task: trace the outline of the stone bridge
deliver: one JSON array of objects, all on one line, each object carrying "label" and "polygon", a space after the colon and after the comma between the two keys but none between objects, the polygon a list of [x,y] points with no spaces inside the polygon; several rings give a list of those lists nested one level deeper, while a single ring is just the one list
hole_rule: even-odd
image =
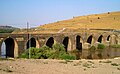
[{"label": "stone bridge", "polygon": [[86,54],[87,49],[89,49],[92,45],[97,46],[98,43],[102,43],[106,45],[107,46],[115,44],[120,44],[120,35],[119,33],[111,32],[97,32],[95,33],[89,32],[85,33],[62,33],[46,34],[0,34],[0,56],[1,54],[1,46],[3,42],[5,42],[6,48],[6,57],[18,57],[19,55],[20,54],[25,51],[25,50],[29,48],[29,44],[32,47],[40,48],[41,47],[44,45],[46,45],[50,47],[52,47],[52,45],[56,43],[60,43],[64,45],[66,50],[67,51],[71,51],[75,49],[82,50],[82,54]]}]

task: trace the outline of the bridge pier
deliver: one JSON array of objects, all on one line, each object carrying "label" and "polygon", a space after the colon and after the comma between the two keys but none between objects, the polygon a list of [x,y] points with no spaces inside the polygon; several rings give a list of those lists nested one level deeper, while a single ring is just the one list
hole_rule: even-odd
[{"label": "bridge pier", "polygon": [[113,45],[117,43],[116,37],[117,36],[113,35],[111,37],[110,45]]},{"label": "bridge pier", "polygon": [[118,42],[116,43],[120,44],[120,33],[117,38],[117,40]]}]

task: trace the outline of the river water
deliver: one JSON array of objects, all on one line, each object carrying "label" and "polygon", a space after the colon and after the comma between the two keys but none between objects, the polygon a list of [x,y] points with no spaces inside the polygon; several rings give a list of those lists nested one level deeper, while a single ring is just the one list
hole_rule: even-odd
[{"label": "river water", "polygon": [[1,48],[1,58],[6,58],[6,47],[5,42],[3,42]]}]

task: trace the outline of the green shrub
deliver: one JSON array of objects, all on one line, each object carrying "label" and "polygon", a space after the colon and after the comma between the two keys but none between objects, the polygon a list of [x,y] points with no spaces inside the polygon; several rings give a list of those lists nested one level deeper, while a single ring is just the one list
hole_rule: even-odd
[{"label": "green shrub", "polygon": [[50,57],[53,53],[52,54],[52,49],[47,46],[44,46],[39,49],[39,51],[40,49],[39,54],[41,54],[39,58],[43,58],[46,59]]},{"label": "green shrub", "polygon": [[[55,45],[53,45],[53,48],[50,48],[48,46],[44,46],[40,48],[34,48],[34,47],[32,47],[28,49],[23,53],[20,56],[20,58],[29,58],[29,54],[30,54],[30,58],[34,58],[34,59],[47,59],[50,58],[50,59],[70,59],[70,60],[73,60],[76,59],[76,57],[70,54],[66,53],[64,46],[62,44],[55,44]],[[30,53],[29,53],[30,52]]]},{"label": "green shrub", "polygon": [[101,43],[99,43],[97,48],[100,49],[104,49],[105,47],[105,45]]},{"label": "green shrub", "polygon": [[0,29],[0,33],[12,33],[14,30],[15,29]]},{"label": "green shrub", "polygon": [[115,48],[120,48],[120,45],[116,44],[115,45],[111,45],[110,47]]},{"label": "green shrub", "polygon": [[66,60],[75,60],[76,58],[77,57],[70,54],[66,54],[68,53],[60,55],[60,58]]},{"label": "green shrub", "polygon": [[27,48],[25,52],[20,55],[20,58],[29,58],[29,54],[30,54],[30,58],[32,58],[37,59],[41,57],[42,53],[42,49],[39,49],[37,48],[32,47],[28,49]]},{"label": "green shrub", "polygon": [[26,49],[24,53],[23,51],[23,53],[19,55],[19,58],[29,58],[29,51],[27,50]]},{"label": "green shrub", "polygon": [[58,43],[53,45],[53,49],[57,51],[61,51],[65,52],[65,49],[63,44],[60,44]]},{"label": "green shrub", "polygon": [[25,52],[23,53],[18,57],[21,58],[29,58],[29,54],[26,54]]}]

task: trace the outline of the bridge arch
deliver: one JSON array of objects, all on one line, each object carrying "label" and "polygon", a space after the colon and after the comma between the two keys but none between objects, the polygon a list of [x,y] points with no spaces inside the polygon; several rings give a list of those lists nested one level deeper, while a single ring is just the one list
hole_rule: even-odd
[{"label": "bridge arch", "polygon": [[111,37],[109,34],[107,37],[107,41],[110,41]]},{"label": "bridge arch", "polygon": [[46,41],[46,45],[51,48],[52,48],[52,47],[55,42],[53,37],[51,37]]},{"label": "bridge arch", "polygon": [[11,58],[18,57],[18,45],[15,39],[14,39],[10,37],[8,38],[6,38],[2,40],[1,51],[1,56],[4,56],[4,58],[13,57]]},{"label": "bridge arch", "polygon": [[39,48],[39,43],[36,39],[32,37],[32,38],[29,39],[26,44],[26,49],[29,49],[31,47]]},{"label": "bridge arch", "polygon": [[83,42],[83,38],[82,40],[81,36],[77,35],[76,38],[76,49],[81,50],[82,52]]},{"label": "bridge arch", "polygon": [[100,43],[102,43],[103,39],[103,35],[100,35],[97,41]]},{"label": "bridge arch", "polygon": [[93,35],[90,35],[87,40],[87,43],[92,44],[94,43],[94,40]]},{"label": "bridge arch", "polygon": [[70,50],[71,50],[71,41],[69,37],[67,35],[65,38],[64,36],[63,42],[62,42],[66,51],[66,52]]}]

